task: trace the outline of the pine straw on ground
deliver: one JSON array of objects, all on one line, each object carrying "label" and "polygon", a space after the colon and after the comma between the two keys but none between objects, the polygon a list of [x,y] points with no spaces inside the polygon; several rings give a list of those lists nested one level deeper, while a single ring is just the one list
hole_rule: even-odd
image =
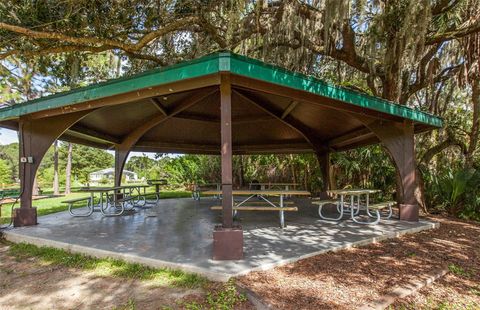
[{"label": "pine straw on ground", "polygon": [[435,217],[429,219],[440,222],[440,228],[401,237],[366,246],[319,255],[267,271],[251,273],[237,280],[259,295],[266,301],[278,309],[350,309],[359,307],[373,301],[390,292],[394,287],[416,279],[418,275],[435,273],[443,269],[450,269],[449,273],[441,280],[402,301],[397,301],[393,308],[404,309],[432,309],[447,305],[447,310],[469,307],[480,310],[480,224],[476,223]]}]

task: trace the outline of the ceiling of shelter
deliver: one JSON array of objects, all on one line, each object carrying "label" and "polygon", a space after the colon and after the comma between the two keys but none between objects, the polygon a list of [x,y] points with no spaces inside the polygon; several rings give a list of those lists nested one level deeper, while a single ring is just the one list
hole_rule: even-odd
[{"label": "ceiling of shelter", "polygon": [[[143,135],[133,148],[137,151],[195,153],[205,153],[218,154],[220,143],[220,98],[219,91],[212,91],[208,96],[182,110],[182,105],[199,91],[191,91],[149,98],[124,104],[114,105],[100,108],[93,111],[67,131],[62,138],[76,142],[108,148],[122,141],[137,128],[154,117],[162,115],[166,116]],[[339,150],[377,142],[376,137],[364,127],[362,123],[349,113],[329,108],[318,104],[296,101],[285,97],[234,87],[232,87],[232,136],[234,153],[290,153],[311,152],[312,148],[307,138],[313,138],[335,150]]]}]

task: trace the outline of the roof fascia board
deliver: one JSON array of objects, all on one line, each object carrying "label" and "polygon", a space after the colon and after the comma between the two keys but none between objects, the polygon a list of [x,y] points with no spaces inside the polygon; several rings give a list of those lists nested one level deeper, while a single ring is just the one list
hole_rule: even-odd
[{"label": "roof fascia board", "polygon": [[266,64],[257,60],[251,59],[240,55],[232,54],[230,58],[230,63],[231,73],[283,86],[292,88],[341,101],[354,105],[384,113],[404,118],[423,123],[436,127],[443,127],[443,120],[436,116],[385,100],[328,83],[318,79],[289,71],[282,68]]},{"label": "roof fascia board", "polygon": [[159,69],[151,70],[144,73],[129,77],[121,78],[53,95],[33,100],[6,108],[0,110],[0,120],[6,120],[20,117],[20,116],[62,107],[64,106],[96,100],[111,96],[118,95],[147,88],[175,82],[187,79],[196,78],[207,75],[218,73],[219,69],[219,61],[218,54],[214,54],[191,61]]}]

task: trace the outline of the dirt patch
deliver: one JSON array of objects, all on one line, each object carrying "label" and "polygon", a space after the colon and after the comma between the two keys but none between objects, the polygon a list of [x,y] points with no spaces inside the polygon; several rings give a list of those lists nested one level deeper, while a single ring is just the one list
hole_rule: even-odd
[{"label": "dirt patch", "polygon": [[[252,273],[239,279],[240,282],[262,297],[276,308],[283,309],[352,309],[373,301],[388,293],[395,287],[407,281],[414,280],[418,274],[432,273],[445,268],[452,270],[446,279],[441,282],[445,289],[456,291],[459,297],[465,297],[471,303],[480,307],[480,296],[475,294],[480,278],[480,224],[436,217],[431,219],[441,223],[440,228],[361,247],[320,255],[268,271]],[[416,302],[412,299],[404,302],[403,306]],[[443,298],[440,290],[438,296]],[[429,286],[425,291],[432,290]]]},{"label": "dirt patch", "polygon": [[[161,286],[153,281],[121,278],[117,277],[101,276],[91,271],[61,266],[45,262],[37,258],[18,258],[10,254],[8,245],[0,242],[0,309],[143,309],[181,309],[186,308],[186,304],[194,302],[199,305],[206,304],[207,295],[214,296],[223,292],[225,285],[218,283],[208,283],[205,288],[193,289]],[[251,304],[246,301],[238,303],[238,309],[252,309]]]}]

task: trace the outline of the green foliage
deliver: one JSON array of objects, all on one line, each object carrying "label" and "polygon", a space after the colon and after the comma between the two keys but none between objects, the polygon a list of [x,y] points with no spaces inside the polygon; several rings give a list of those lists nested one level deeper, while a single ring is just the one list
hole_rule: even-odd
[{"label": "green foliage", "polygon": [[163,171],[161,166],[161,162],[153,159],[144,154],[141,156],[132,156],[126,164],[125,169],[131,171],[136,172],[140,179],[144,178],[148,180],[151,179],[161,179],[167,176]]},{"label": "green foliage", "polygon": [[113,310],[135,310],[136,308],[135,300],[133,299],[129,299],[125,304],[118,307],[114,307]]},{"label": "green foliage", "polygon": [[368,188],[374,188],[383,190],[383,194],[390,195],[395,191],[396,173],[395,169],[390,159],[385,151],[382,147],[377,145],[377,146],[366,147],[351,151],[335,153],[332,159],[332,163],[334,167],[334,177],[339,188],[347,187]]},{"label": "green foliage", "polygon": [[444,210],[452,215],[467,218],[480,219],[480,202],[478,198],[480,191],[480,174],[478,170],[471,169],[467,170],[459,168],[457,169],[447,169],[439,175],[428,175],[426,179],[427,185],[427,198],[437,210]]},{"label": "green foliage", "polygon": [[458,266],[454,264],[450,264],[448,267],[449,271],[458,276],[464,277],[468,277],[467,278],[471,276],[471,273],[467,271],[466,271],[460,266]]},{"label": "green foliage", "polygon": [[[114,165],[114,156],[108,152],[90,147],[74,144],[72,155],[72,171],[74,178],[85,184],[89,181],[89,173],[99,170],[115,166]],[[60,169],[65,169],[68,148],[66,144],[62,144],[59,149],[59,157],[60,163],[59,165]]]},{"label": "green foliage", "polygon": [[229,280],[221,290],[212,293],[208,293],[206,299],[202,302],[196,302],[184,303],[183,306],[185,309],[192,310],[215,309],[222,310],[227,310],[234,309],[236,305],[247,300],[246,295],[238,293],[236,289],[234,280]]},{"label": "green foliage", "polygon": [[6,161],[2,159],[0,159],[0,185],[3,184],[8,184],[12,183],[12,178],[11,171]]},{"label": "green foliage", "polygon": [[18,175],[18,143],[12,143],[8,145],[0,145],[0,159],[4,160],[8,167],[8,171],[10,176],[11,181],[7,183],[13,183],[13,181]]}]

